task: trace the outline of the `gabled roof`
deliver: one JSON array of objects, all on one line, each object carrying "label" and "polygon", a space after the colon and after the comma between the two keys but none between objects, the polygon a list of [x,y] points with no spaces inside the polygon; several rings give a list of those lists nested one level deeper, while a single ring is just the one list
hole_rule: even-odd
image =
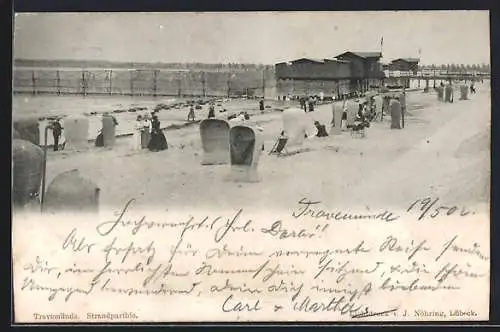
[{"label": "gabled roof", "polygon": [[357,52],[347,51],[335,57],[336,58],[338,58],[347,55],[353,55],[364,59],[373,58],[377,58],[377,59],[382,57],[382,53],[380,52]]},{"label": "gabled roof", "polygon": [[286,64],[290,65],[294,63],[301,62],[310,62],[323,64],[327,62],[345,63],[349,63],[349,61],[347,60],[341,60],[334,58],[329,59],[309,58],[299,58],[301,59],[291,60],[293,61],[281,62],[274,65],[282,65]]},{"label": "gabled roof", "polygon": [[397,61],[404,61],[410,63],[417,63],[421,60],[418,58],[400,58],[390,61],[393,62],[393,63]]},{"label": "gabled roof", "polygon": [[291,61],[292,63],[301,61],[305,61],[319,63],[324,63],[324,59],[305,58],[301,58],[296,60]]},{"label": "gabled roof", "polygon": [[336,58],[332,59],[326,59],[323,61],[328,62],[346,63],[348,63],[351,61],[345,60],[334,59]]}]

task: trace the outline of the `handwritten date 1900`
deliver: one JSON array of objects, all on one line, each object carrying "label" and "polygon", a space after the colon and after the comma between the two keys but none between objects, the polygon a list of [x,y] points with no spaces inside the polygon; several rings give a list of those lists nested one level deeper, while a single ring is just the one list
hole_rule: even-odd
[{"label": "handwritten date 1900", "polygon": [[418,199],[411,203],[407,211],[408,212],[418,209],[420,213],[418,219],[419,221],[427,217],[429,217],[433,219],[439,216],[450,216],[455,215],[466,216],[470,214],[475,214],[463,207],[460,209],[456,206],[444,206],[437,203],[441,200],[438,198],[427,197],[422,199]]}]

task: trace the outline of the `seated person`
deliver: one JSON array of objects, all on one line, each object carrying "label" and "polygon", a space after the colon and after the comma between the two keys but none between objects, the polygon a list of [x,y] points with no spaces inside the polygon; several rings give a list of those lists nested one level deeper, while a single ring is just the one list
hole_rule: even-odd
[{"label": "seated person", "polygon": [[365,121],[365,119],[367,111],[366,103],[361,103],[360,102],[359,107],[356,117],[357,120],[363,122]]},{"label": "seated person", "polygon": [[326,129],[325,125],[322,125],[319,121],[315,121],[314,124],[317,129],[317,132],[316,137],[324,137],[329,136],[326,130]]}]

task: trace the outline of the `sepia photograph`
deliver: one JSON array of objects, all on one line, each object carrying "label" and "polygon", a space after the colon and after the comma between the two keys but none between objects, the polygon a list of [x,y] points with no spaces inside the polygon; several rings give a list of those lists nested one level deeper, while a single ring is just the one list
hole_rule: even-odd
[{"label": "sepia photograph", "polygon": [[12,175],[14,312],[16,323],[191,322],[488,320],[489,310],[489,273],[491,85],[489,11],[445,11],[287,12],[16,13],[13,19]]}]

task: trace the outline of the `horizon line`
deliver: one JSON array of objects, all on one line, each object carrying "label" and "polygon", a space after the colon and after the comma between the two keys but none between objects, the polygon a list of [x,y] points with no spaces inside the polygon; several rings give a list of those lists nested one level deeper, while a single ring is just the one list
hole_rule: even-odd
[{"label": "horizon line", "polygon": [[[269,66],[274,66],[279,63],[294,61],[300,59],[307,59],[311,57],[302,57],[294,60],[283,61],[270,64],[271,63],[247,62],[202,62],[198,61],[190,62],[171,62],[153,61],[149,62],[141,61],[119,61],[115,60],[93,59],[75,59],[63,58],[59,59],[35,58],[13,58],[12,62],[13,66],[18,62],[26,61],[27,62],[65,62],[76,63],[80,62],[97,63],[102,63],[122,65],[134,64],[145,65],[152,65],[156,64],[163,65],[171,65],[176,64],[191,65],[195,64],[208,65],[229,65],[233,64],[240,65]],[[445,63],[426,64],[422,64],[423,66],[440,65],[485,65],[489,66],[492,64],[485,62],[480,63],[453,63],[449,64]],[[400,57],[391,60],[390,62],[399,59],[403,59],[406,57]],[[325,60],[329,60],[331,58],[324,58]]]}]

